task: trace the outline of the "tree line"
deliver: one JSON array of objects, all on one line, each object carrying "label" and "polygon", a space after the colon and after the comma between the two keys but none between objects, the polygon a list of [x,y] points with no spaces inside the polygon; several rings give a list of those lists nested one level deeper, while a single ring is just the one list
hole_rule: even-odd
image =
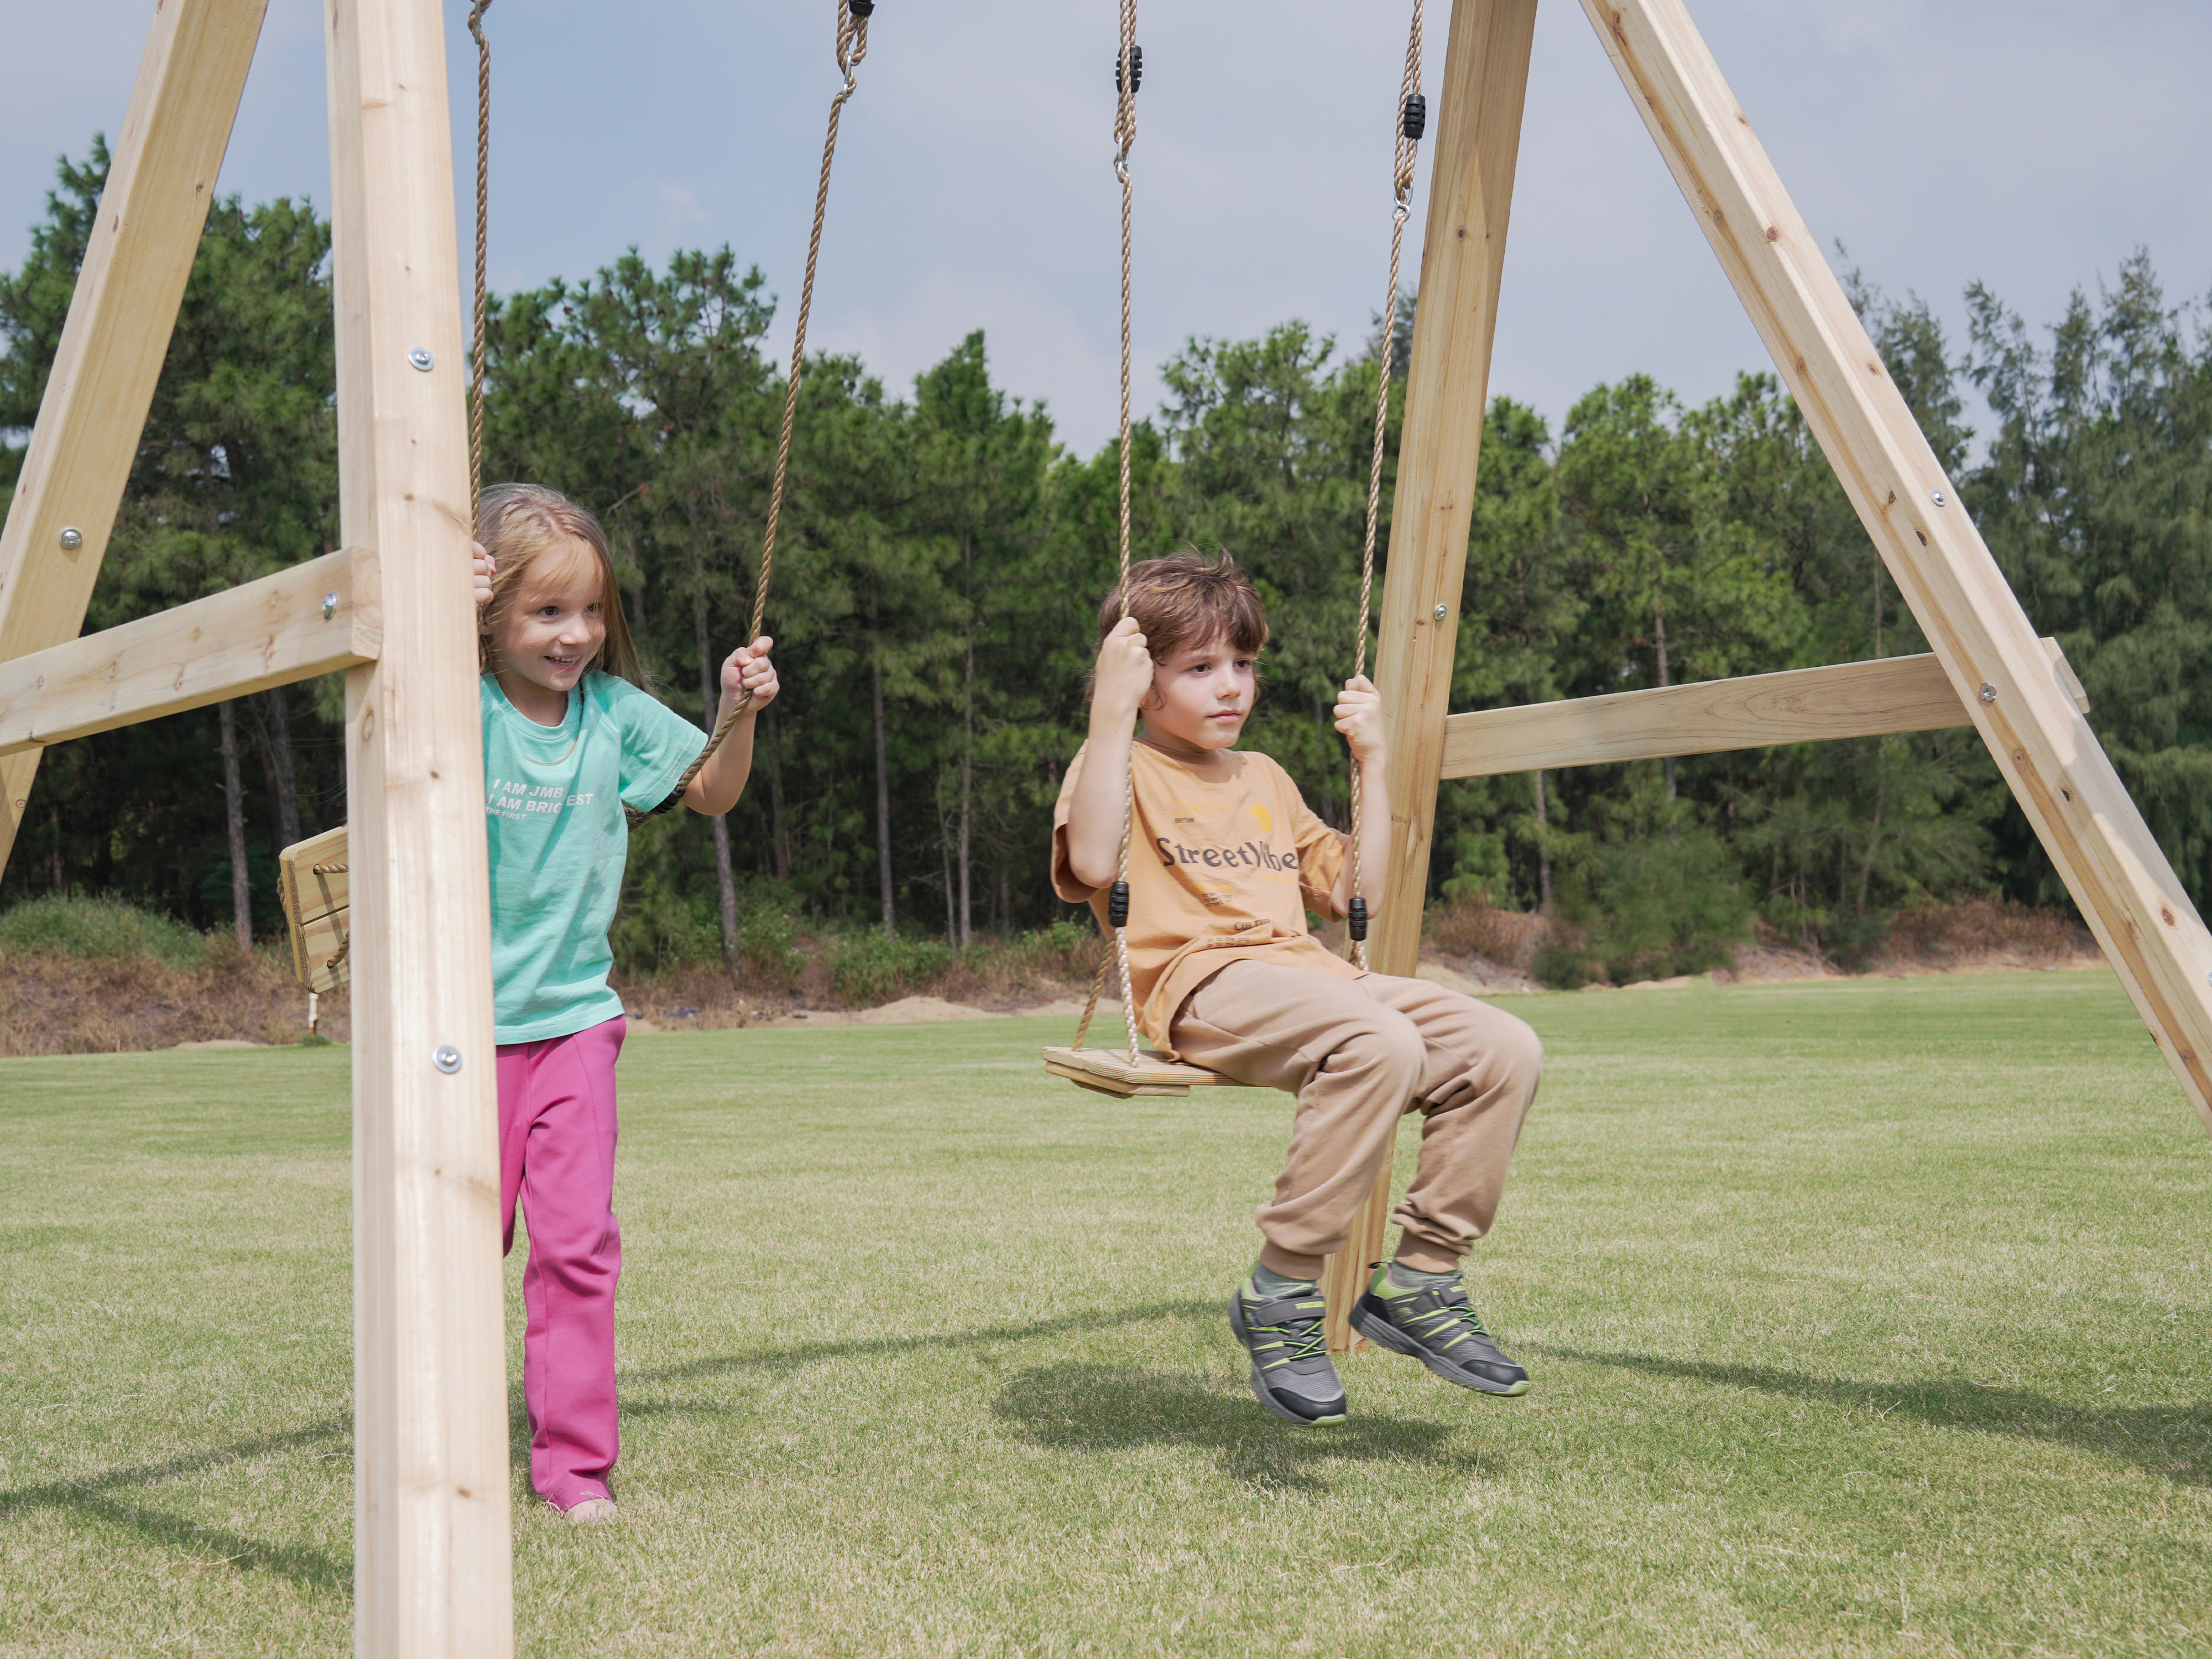
[{"label": "tree line", "polygon": [[[768,618],[788,692],[763,718],[754,785],[726,820],[672,815],[637,837],[617,944],[631,967],[729,957],[763,908],[966,943],[1064,918],[1045,881],[1045,840],[1062,769],[1079,742],[1097,607],[1115,568],[1115,447],[1080,456],[1057,441],[1048,411],[994,383],[981,331],[896,394],[850,356],[818,356],[804,375]],[[1744,374],[1729,395],[1692,408],[1642,375],[1594,388],[1558,428],[1506,396],[1490,409],[1464,586],[1453,707],[1474,709],[1927,649],[1793,403],[1770,375]],[[1959,347],[1921,300],[1894,301],[1855,273],[1850,289],[1889,368],[2039,630],[2057,636],[2092,697],[2092,721],[2200,907],[2212,823],[2212,353],[2202,305],[2170,303],[2142,253],[2040,331],[1977,285]],[[1686,970],[1758,925],[1838,957],[1867,947],[1900,907],[1975,892],[2063,902],[2060,886],[1971,729],[1446,783],[1440,797],[1431,891],[1554,916],[1553,977]],[[726,247],[651,264],[631,252],[590,276],[497,297],[491,305],[485,475],[553,485],[600,514],[617,554],[629,618],[663,696],[703,721],[715,662],[742,635],[759,557],[785,379],[762,348],[775,307],[760,273]],[[328,224],[305,202],[228,199],[212,210],[87,626],[108,627],[318,555],[337,545]],[[1347,784],[1327,710],[1351,665],[1379,337],[1352,349],[1293,321],[1249,340],[1193,340],[1165,366],[1166,400],[1132,447],[1137,550],[1226,547],[1256,575],[1275,631],[1248,742],[1281,759],[1325,818],[1344,820]],[[246,937],[276,930],[273,849],[344,817],[341,690],[335,678],[269,692],[59,748],[46,756],[0,903],[53,890],[99,891]],[[0,504],[12,493],[107,167],[100,146],[64,163],[21,268],[0,276]],[[1997,422],[1978,450],[1962,416],[1971,386]],[[1413,302],[1388,325],[1402,368]],[[1403,385],[1392,389],[1387,451],[1394,465]]]}]

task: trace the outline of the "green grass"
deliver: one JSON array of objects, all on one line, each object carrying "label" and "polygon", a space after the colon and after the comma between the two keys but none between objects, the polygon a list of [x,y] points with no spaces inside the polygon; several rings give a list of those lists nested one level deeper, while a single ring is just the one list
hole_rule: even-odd
[{"label": "green grass", "polygon": [[[2177,1653],[2212,1651],[2212,1148],[2109,975],[2071,974],[1521,999],[1551,1055],[1498,1233],[1479,1248],[1475,1300],[1537,1380],[1522,1401],[1474,1398],[1387,1354],[1349,1361],[1350,1426],[1300,1434],[1254,1404],[1218,1305],[1256,1244],[1249,1216],[1273,1176],[1288,1113],[1272,1094],[1117,1105],[1044,1080],[1034,1056],[1044,1022],[641,1037],[624,1059],[622,1525],[573,1529],[527,1504],[516,1413],[516,1569],[520,1649],[530,1654]],[[0,1061],[0,1652],[143,1654],[345,1651],[349,1613],[349,1289],[344,1053],[326,1049]]]},{"label": "green grass", "polygon": [[167,967],[192,969],[206,964],[211,939],[174,920],[111,898],[69,896],[33,898],[0,912],[0,951],[41,952],[91,959],[150,958]]}]

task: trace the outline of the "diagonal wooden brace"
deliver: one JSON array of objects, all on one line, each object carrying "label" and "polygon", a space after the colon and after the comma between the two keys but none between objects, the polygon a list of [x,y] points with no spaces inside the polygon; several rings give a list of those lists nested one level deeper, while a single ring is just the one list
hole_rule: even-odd
[{"label": "diagonal wooden brace", "polygon": [[1583,0],[1585,10],[1802,413],[2019,802],[2188,1097],[2212,1129],[2212,938],[2082,714],[2055,678],[2033,629],[1946,476],[1680,0]]},{"label": "diagonal wooden brace", "polygon": [[[81,629],[189,276],[260,27],[267,0],[167,0],[155,13],[60,342],[0,543],[0,663],[74,639]],[[26,807],[39,757],[34,750],[0,759],[0,870],[3,870]]]}]

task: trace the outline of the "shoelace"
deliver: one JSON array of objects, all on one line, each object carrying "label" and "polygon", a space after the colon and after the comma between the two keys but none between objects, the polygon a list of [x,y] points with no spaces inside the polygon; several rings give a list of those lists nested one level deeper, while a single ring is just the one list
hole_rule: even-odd
[{"label": "shoelace", "polygon": [[1425,1334],[1442,1336],[1446,1327],[1458,1325],[1468,1328],[1460,1334],[1489,1335],[1480,1318],[1472,1307],[1463,1285],[1455,1283],[1439,1305],[1427,1310],[1415,1310],[1412,1316],[1413,1320],[1426,1323],[1432,1328]]},{"label": "shoelace", "polygon": [[1322,1316],[1303,1316],[1292,1322],[1254,1326],[1257,1331],[1279,1334],[1279,1346],[1285,1351],[1285,1364],[1326,1355],[1325,1332]]}]

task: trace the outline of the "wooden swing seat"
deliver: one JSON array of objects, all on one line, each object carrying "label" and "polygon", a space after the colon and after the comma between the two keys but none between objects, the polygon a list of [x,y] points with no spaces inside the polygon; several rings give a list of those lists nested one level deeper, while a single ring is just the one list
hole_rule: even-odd
[{"label": "wooden swing seat", "polygon": [[311,992],[326,993],[346,982],[349,914],[348,829],[343,825],[287,848],[279,855],[279,896],[286,917],[295,974],[301,986]]},{"label": "wooden swing seat", "polygon": [[1124,1051],[1048,1046],[1042,1051],[1048,1073],[1093,1091],[1121,1098],[1137,1097],[1185,1097],[1194,1087],[1239,1088],[1251,1086],[1200,1066],[1169,1060],[1152,1050],[1143,1050],[1134,1065]]}]

